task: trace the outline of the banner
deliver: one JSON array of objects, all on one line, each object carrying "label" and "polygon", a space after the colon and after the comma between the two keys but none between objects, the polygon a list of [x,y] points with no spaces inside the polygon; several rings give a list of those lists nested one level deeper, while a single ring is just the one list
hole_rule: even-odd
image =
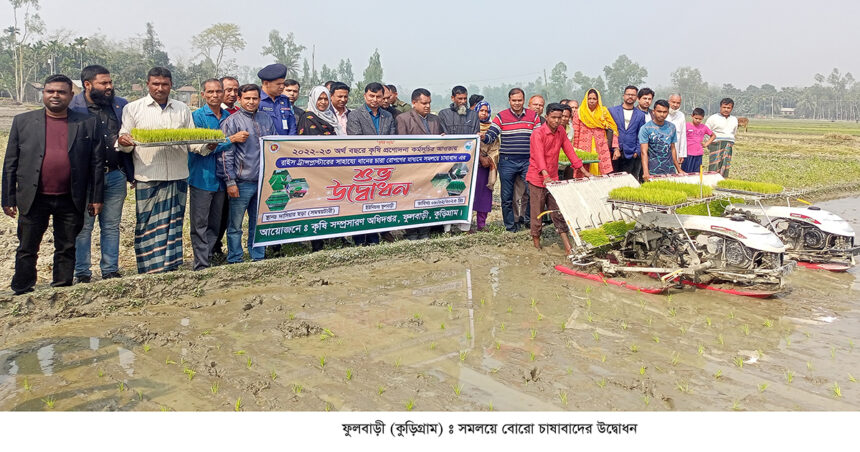
[{"label": "banner", "polygon": [[436,225],[470,222],[476,173],[474,167],[479,146],[478,135],[428,136],[404,136],[270,136],[260,139],[263,156],[261,160],[257,224],[254,232],[254,246],[258,246]]}]

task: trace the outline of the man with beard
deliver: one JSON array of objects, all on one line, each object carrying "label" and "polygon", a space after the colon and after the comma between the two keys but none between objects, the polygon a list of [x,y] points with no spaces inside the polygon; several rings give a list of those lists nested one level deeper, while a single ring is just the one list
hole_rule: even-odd
[{"label": "man with beard", "polygon": [[[451,98],[452,102],[448,108],[440,111],[438,116],[441,121],[443,130],[446,134],[455,135],[477,135],[480,131],[480,121],[476,112],[468,107],[469,96],[466,88],[459,85],[454,87],[453,86]],[[459,224],[455,226],[462,232],[467,232],[471,228],[470,224]],[[443,229],[447,232],[451,230],[451,225],[445,225]]]},{"label": "man with beard", "polygon": [[53,225],[54,250],[52,287],[73,285],[75,254],[75,239],[83,227],[85,209],[92,217],[100,214],[104,193],[104,136],[96,116],[67,109],[73,96],[71,79],[63,75],[52,75],[46,79],[41,97],[46,108],[19,114],[13,118],[4,162],[2,185],[2,206],[6,215],[14,219],[20,211],[17,228],[18,245],[15,257],[15,270],[10,289],[17,295],[32,291],[37,279],[36,262],[42,238],[52,219]]},{"label": "man with beard", "polygon": [[[100,229],[100,246],[101,254],[100,267],[102,279],[118,278],[122,276],[119,272],[120,225],[123,207],[127,192],[126,181],[134,187],[134,171],[133,160],[129,154],[118,152],[115,145],[122,123],[122,110],[128,102],[123,98],[115,96],[110,71],[99,65],[90,65],[81,70],[81,79],[84,90],[72,99],[69,109],[84,114],[94,115],[100,124],[103,135],[105,161],[103,178],[104,194],[104,204],[98,218]],[[91,266],[91,241],[95,218],[87,212],[84,217],[84,225],[75,242],[76,255],[74,276],[77,283],[89,283],[92,277]]]},{"label": "man with beard", "polygon": [[621,104],[608,109],[618,128],[619,155],[612,155],[613,168],[615,172],[626,172],[640,180],[642,170],[640,145],[638,139],[639,130],[647,121],[645,113],[636,106],[638,91],[637,87],[629,85],[624,90]]},{"label": "man with beard", "polygon": [[671,95],[668,99],[669,107],[669,113],[666,120],[674,125],[675,125],[677,136],[676,149],[678,161],[683,164],[684,161],[687,156],[686,123],[686,118],[684,113],[680,110],[682,103],[681,95],[676,93]]},{"label": "man with beard", "polygon": [[641,111],[646,114],[646,123],[653,119],[652,112],[654,111],[649,108],[654,98],[655,92],[651,89],[646,87],[639,90],[637,94],[638,100],[638,104],[637,108]]},{"label": "man with beard", "polygon": [[[238,93],[239,83],[237,79],[229,76],[224,76],[220,80],[224,90],[224,99],[221,107],[230,114],[238,112],[240,108],[238,104]],[[220,246],[220,238],[219,240],[219,244]]]}]

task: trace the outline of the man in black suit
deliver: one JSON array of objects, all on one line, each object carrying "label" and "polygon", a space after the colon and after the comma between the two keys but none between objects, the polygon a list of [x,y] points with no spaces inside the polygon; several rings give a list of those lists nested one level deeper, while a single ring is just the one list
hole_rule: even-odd
[{"label": "man in black suit", "polygon": [[19,243],[16,254],[15,272],[10,286],[16,295],[32,291],[36,281],[36,267],[37,255],[42,238],[52,216],[55,245],[52,287],[72,285],[75,260],[75,238],[83,227],[85,207],[92,217],[98,215],[102,209],[104,174],[104,137],[96,117],[67,109],[73,96],[71,79],[63,75],[51,75],[45,82],[42,95],[45,109],[19,114],[13,118],[4,164],[2,184],[2,204],[5,215],[15,218],[20,210],[17,232]]}]

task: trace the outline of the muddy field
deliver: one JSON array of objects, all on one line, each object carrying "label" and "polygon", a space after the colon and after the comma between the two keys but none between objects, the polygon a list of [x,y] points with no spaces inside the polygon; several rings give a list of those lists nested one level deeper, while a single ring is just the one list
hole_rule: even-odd
[{"label": "muddy field", "polygon": [[[371,248],[325,251],[323,257],[303,257],[221,268],[200,274],[178,273],[152,278],[137,277],[21,297],[0,305],[0,410],[698,410],[860,410],[860,390],[854,380],[860,373],[860,285],[857,268],[843,275],[798,268],[790,277],[791,292],[777,299],[757,300],[699,291],[678,291],[670,297],[639,294],[564,276],[552,268],[565,260],[557,244],[540,251],[529,249],[523,233],[512,237],[462,236],[420,244],[402,243]],[[858,230],[860,215],[857,197],[818,204],[850,219]]]}]

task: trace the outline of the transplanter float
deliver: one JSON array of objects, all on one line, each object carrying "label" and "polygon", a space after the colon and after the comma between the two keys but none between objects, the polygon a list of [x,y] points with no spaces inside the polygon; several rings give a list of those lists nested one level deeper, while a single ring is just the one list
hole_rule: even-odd
[{"label": "transplanter float", "polygon": [[[657,186],[646,189],[656,202],[610,199],[611,190],[620,187],[629,187],[615,192],[628,198],[635,196],[629,192],[640,184],[627,173],[588,180],[566,181],[547,185],[574,236],[577,247],[571,257],[572,269],[557,267],[560,271],[589,279],[597,278],[607,283],[635,290],[654,292],[685,285],[739,295],[765,297],[784,291],[784,279],[795,264],[785,258],[786,247],[776,234],[759,224],[738,215],[730,218],[678,214],[677,208],[715,200],[713,196],[679,202],[676,195],[656,193]],[[635,227],[605,240],[596,242],[590,239],[594,230],[608,223],[635,220]],[[637,274],[659,279],[658,286],[630,283]],[[674,204],[668,205],[662,200],[669,200]]]}]

